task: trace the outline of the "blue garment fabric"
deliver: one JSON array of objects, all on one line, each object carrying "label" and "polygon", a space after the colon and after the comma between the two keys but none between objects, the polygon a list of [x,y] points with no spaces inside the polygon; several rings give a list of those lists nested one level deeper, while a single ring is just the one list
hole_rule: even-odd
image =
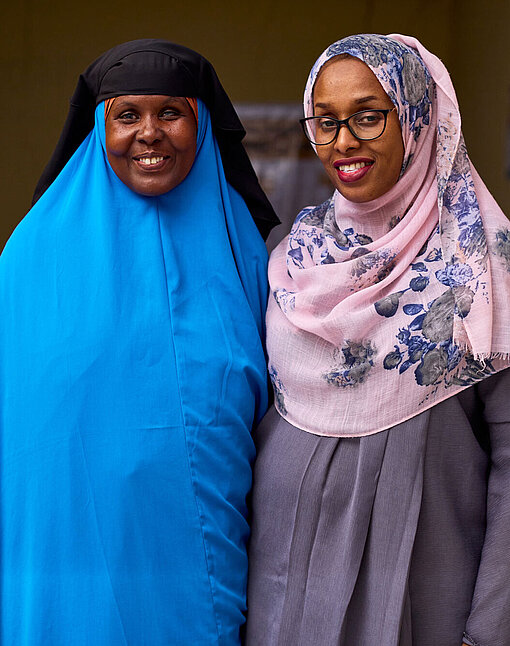
[{"label": "blue garment fabric", "polygon": [[171,192],[155,198],[132,193],[112,172],[105,154],[104,103],[97,105],[94,129],[15,231],[0,258],[1,643],[6,646],[237,645],[245,607],[247,522],[245,500],[251,484],[252,428],[267,408],[266,369],[262,341],[266,294],[266,250],[243,199],[227,184],[207,108],[199,99],[197,155],[188,177]]}]

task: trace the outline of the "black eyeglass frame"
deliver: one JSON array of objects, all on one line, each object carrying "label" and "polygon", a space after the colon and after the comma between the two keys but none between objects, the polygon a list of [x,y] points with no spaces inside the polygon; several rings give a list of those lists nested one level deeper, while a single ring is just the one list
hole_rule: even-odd
[{"label": "black eyeglass frame", "polygon": [[[374,109],[362,110],[352,114],[347,118],[342,120],[331,117],[316,115],[310,117],[306,117],[299,120],[306,138],[314,145],[318,146],[330,144],[336,140],[339,134],[341,126],[345,125],[353,136],[360,141],[372,141],[379,138],[384,134],[387,124],[387,118],[389,113],[396,109],[396,105],[391,109]],[[384,125],[381,133],[374,137],[364,138],[360,137],[354,132],[349,123],[352,118],[360,114],[366,113],[367,112],[376,112],[384,114]],[[314,142],[307,132],[307,122],[317,119],[327,119],[336,123],[336,132],[330,141],[321,143]]]}]

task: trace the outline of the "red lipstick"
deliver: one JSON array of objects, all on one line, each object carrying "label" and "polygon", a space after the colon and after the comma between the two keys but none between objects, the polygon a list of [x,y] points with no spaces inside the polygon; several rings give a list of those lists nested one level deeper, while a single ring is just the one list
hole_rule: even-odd
[{"label": "red lipstick", "polygon": [[355,182],[360,180],[368,173],[374,164],[372,159],[360,157],[354,157],[352,158],[348,158],[337,160],[333,163],[339,178],[342,182],[349,183]]}]

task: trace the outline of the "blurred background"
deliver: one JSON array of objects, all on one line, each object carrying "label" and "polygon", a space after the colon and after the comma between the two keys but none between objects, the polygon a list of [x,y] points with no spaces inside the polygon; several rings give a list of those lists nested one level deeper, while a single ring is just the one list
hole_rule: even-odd
[{"label": "blurred background", "polygon": [[[247,142],[256,167],[264,168],[263,158],[274,157],[261,178],[281,218],[289,220],[299,206],[314,203],[316,190],[329,191],[322,177],[308,185],[298,182],[288,163],[283,174],[276,171],[286,154],[314,162],[302,140],[297,121],[305,81],[312,64],[324,48],[332,42],[352,33],[401,33],[415,36],[444,61],[450,72],[458,95],[467,147],[475,166],[505,212],[510,215],[510,0],[411,0],[395,1],[357,0],[349,3],[336,0],[261,0],[254,2],[215,0],[195,0],[191,2],[143,2],[139,0],[71,2],[59,0],[19,0],[3,4],[0,29],[0,72],[3,83],[3,106],[2,131],[5,151],[0,162],[1,217],[0,222],[0,249],[30,205],[33,188],[57,141],[79,73],[103,51],[123,41],[145,37],[163,37],[197,50],[212,62],[228,94],[238,107],[248,132]],[[275,130],[268,139],[265,124],[274,114],[281,115],[281,138]],[[284,178],[286,189],[279,193],[278,178]],[[273,236],[273,242],[285,233],[282,229]]]}]

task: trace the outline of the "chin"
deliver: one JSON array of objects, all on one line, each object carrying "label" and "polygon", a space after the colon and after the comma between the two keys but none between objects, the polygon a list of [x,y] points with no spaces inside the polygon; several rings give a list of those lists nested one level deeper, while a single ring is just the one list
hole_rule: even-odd
[{"label": "chin", "polygon": [[380,196],[380,194],[372,195],[363,190],[359,191],[355,190],[345,190],[344,186],[340,187],[337,186],[335,187],[342,196],[347,200],[354,203],[363,203],[371,201],[375,199]]},{"label": "chin", "polygon": [[351,202],[356,203],[364,203],[370,201],[375,198],[371,198],[364,196],[358,196],[350,194],[348,195],[341,191],[339,191],[345,199]]},{"label": "chin", "polygon": [[165,190],[158,190],[142,189],[138,190],[132,189],[137,193],[140,195],[147,197],[156,197],[162,195],[167,192],[169,191]]},{"label": "chin", "polygon": [[134,192],[140,195],[148,197],[155,197],[160,196],[170,191],[175,187],[173,184],[171,186],[151,185],[147,185],[142,183],[129,186]]},{"label": "chin", "polygon": [[350,187],[348,188],[344,185],[338,186],[335,182],[335,187],[342,196],[347,200],[354,203],[366,203],[375,200],[379,198],[389,191],[393,184],[387,187],[384,187],[382,191],[380,186],[371,190],[369,187]]}]

